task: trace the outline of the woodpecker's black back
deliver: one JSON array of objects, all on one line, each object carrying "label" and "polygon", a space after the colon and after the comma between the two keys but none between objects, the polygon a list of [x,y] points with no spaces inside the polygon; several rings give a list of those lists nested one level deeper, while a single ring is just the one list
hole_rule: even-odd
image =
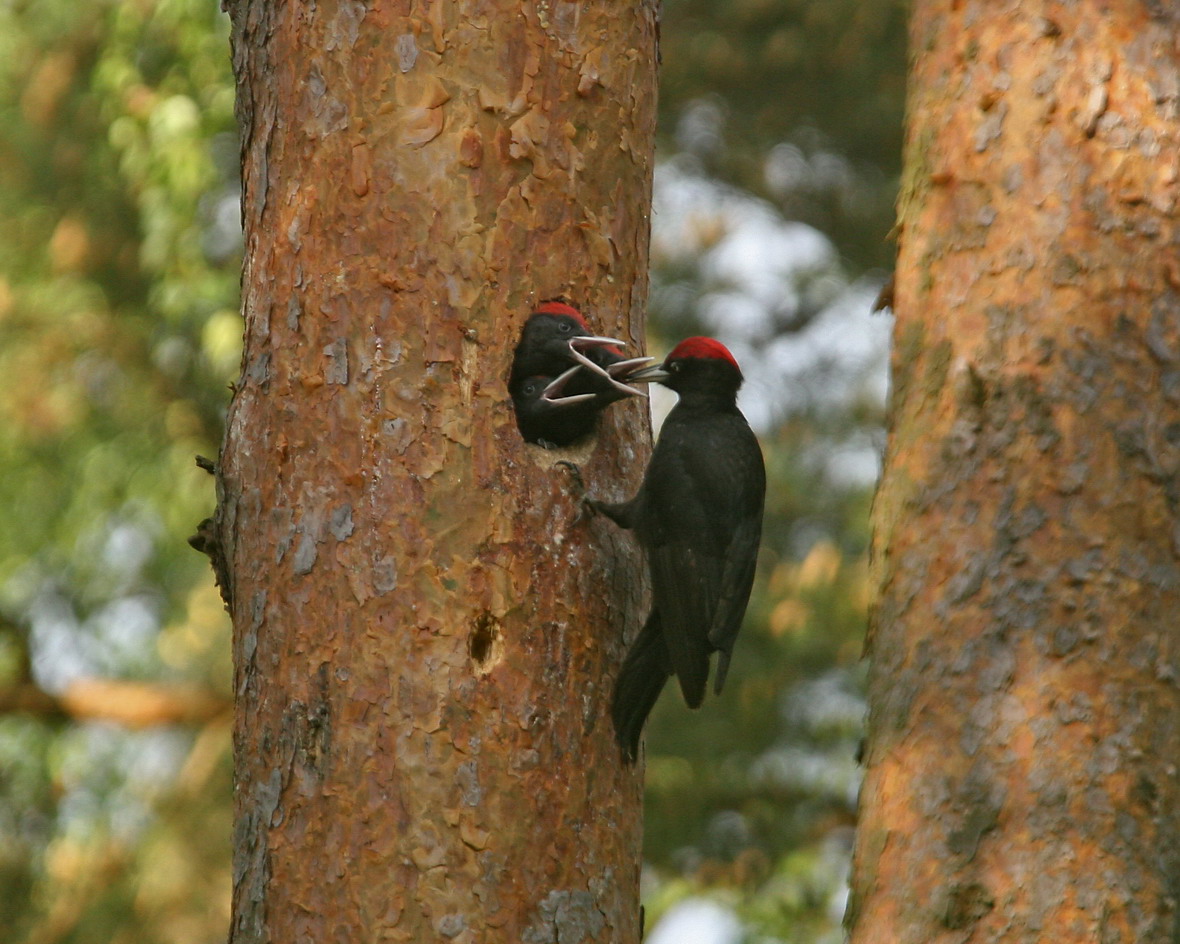
[{"label": "woodpecker's black back", "polygon": [[735,402],[742,375],[728,351],[716,341],[695,338],[681,343],[660,367],[648,371],[680,394],[680,399],[666,419],[639,492],[631,501],[618,505],[592,504],[624,527],[633,528],[647,555],[652,579],[653,611],[626,659],[615,688],[612,715],[621,746],[629,759],[636,757],[643,724],[669,674],[676,673],[685,702],[693,709],[701,704],[706,690],[712,652],[720,652],[714,686],[715,693],[721,690],[752,587],[760,537],[765,490],[764,462],[757,440]]}]

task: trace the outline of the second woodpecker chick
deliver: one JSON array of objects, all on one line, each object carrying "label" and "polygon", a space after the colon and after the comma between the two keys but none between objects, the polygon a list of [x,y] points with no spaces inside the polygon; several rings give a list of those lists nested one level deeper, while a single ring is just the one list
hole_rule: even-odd
[{"label": "second woodpecker chick", "polygon": [[562,389],[572,376],[584,370],[578,364],[556,378],[541,375],[521,378],[510,390],[514,406],[518,427],[525,441],[547,447],[564,447],[574,444],[594,430],[598,414],[602,408],[594,393],[563,395]]},{"label": "second woodpecker chick", "polygon": [[653,600],[652,611],[624,660],[612,697],[612,716],[618,740],[628,762],[637,758],[643,726],[669,675],[675,674],[688,707],[696,708],[703,702],[713,652],[719,653],[713,691],[720,693],[752,588],[760,538],[765,492],[764,461],[756,438],[735,402],[743,377],[731,352],[715,339],[696,337],[680,342],[663,363],[629,374],[628,382],[657,382],[679,393],[679,401],[666,418],[639,491],[630,501],[614,504],[586,499],[586,505],[636,533],[650,566]]}]

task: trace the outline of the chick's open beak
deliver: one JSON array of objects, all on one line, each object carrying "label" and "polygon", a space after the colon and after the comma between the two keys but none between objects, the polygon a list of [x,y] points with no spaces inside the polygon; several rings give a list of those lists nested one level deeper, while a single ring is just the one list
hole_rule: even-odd
[{"label": "chick's open beak", "polygon": [[604,347],[613,348],[619,351],[626,343],[614,338],[595,336],[578,336],[570,340],[569,344],[572,355],[580,365],[602,376],[617,390],[627,395],[645,397],[646,393],[616,379],[632,366],[651,360],[651,358],[636,358],[619,361],[604,368],[587,357],[579,348],[586,347]]},{"label": "chick's open beak", "polygon": [[579,364],[570,368],[554,379],[545,387],[541,394],[541,399],[557,407],[574,405],[578,403],[586,402],[595,398],[595,394],[591,393],[562,396],[562,391],[569,381],[583,367]]}]

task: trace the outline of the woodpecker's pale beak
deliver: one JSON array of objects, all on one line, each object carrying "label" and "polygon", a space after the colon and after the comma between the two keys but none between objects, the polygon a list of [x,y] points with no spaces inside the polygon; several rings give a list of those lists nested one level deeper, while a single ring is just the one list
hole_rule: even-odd
[{"label": "woodpecker's pale beak", "polygon": [[570,406],[595,399],[595,394],[591,393],[562,396],[561,392],[575,374],[583,368],[579,364],[567,370],[550,382],[541,393],[541,399],[557,407]]},{"label": "woodpecker's pale beak", "polygon": [[627,383],[641,383],[664,382],[672,376],[663,364],[655,364],[636,371],[625,376]]},{"label": "woodpecker's pale beak", "polygon": [[624,360],[608,365],[606,369],[609,375],[614,378],[621,378],[626,379],[626,375],[631,371],[649,363],[656,359],[653,357],[645,356]]},{"label": "woodpecker's pale beak", "polygon": [[596,336],[578,336],[570,339],[568,343],[570,351],[575,360],[592,371],[610,379],[610,374],[602,367],[591,360],[582,352],[582,348],[601,347],[616,348],[621,354],[621,349],[625,342],[615,338]]},{"label": "woodpecker's pale beak", "polygon": [[638,358],[621,361],[605,368],[586,357],[579,348],[584,347],[609,347],[619,349],[625,346],[625,342],[614,338],[594,336],[578,336],[570,340],[569,345],[572,355],[580,365],[602,376],[617,390],[627,395],[645,397],[645,393],[624,383],[617,379],[618,375],[624,372],[618,369],[624,366],[643,362],[651,358]]}]

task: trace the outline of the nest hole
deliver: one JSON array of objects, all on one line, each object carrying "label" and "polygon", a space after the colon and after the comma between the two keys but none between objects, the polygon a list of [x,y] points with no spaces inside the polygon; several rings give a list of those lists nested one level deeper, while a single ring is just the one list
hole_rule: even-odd
[{"label": "nest hole", "polygon": [[487,674],[499,660],[502,649],[502,639],[498,622],[489,612],[484,611],[473,622],[468,641],[469,654],[476,674]]}]

